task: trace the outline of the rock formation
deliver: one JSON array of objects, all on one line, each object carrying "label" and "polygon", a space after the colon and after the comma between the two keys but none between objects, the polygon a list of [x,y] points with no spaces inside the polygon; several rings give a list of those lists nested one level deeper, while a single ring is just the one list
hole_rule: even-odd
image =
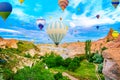
[{"label": "rock formation", "polygon": [[17,43],[18,41],[14,39],[6,39],[0,38],[0,48],[5,48],[3,49],[8,48],[18,48]]},{"label": "rock formation", "polygon": [[103,69],[103,73],[106,79],[107,80],[120,80],[120,48],[111,48],[113,49],[108,49],[103,52],[104,62]]},{"label": "rock formation", "polygon": [[102,54],[104,58],[103,73],[105,77],[105,80],[120,80],[120,34],[119,37],[116,39],[112,38],[112,31],[114,30],[110,29],[110,31],[107,37],[103,38],[107,40],[107,43],[103,45],[108,48],[108,49],[103,52]]}]

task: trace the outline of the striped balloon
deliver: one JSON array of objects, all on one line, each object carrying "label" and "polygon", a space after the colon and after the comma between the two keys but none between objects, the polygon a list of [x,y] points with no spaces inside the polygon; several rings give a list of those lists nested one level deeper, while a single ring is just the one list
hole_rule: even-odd
[{"label": "striped balloon", "polygon": [[6,20],[8,16],[9,16],[12,11],[12,5],[10,3],[6,2],[1,2],[0,5],[0,16],[5,20]]},{"label": "striped balloon", "polygon": [[64,37],[66,35],[67,31],[66,25],[61,22],[63,21],[57,21],[50,23],[47,28],[47,32],[49,36],[57,46],[58,46],[61,41]]},{"label": "striped balloon", "polygon": [[112,0],[112,4],[116,9],[119,4],[119,0]]},{"label": "striped balloon", "polygon": [[67,0],[60,0],[58,1],[59,5],[63,11],[64,11],[64,10],[68,5],[69,1]]}]

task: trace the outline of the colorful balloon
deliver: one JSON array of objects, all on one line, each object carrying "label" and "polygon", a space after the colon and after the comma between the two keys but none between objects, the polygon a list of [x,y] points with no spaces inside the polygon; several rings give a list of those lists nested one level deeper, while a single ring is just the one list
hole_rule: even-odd
[{"label": "colorful balloon", "polygon": [[113,37],[116,38],[119,36],[119,32],[117,31],[113,31],[112,34]]},{"label": "colorful balloon", "polygon": [[20,0],[18,1],[22,4],[24,1],[25,0]]},{"label": "colorful balloon", "polygon": [[61,41],[64,37],[66,35],[67,31],[66,25],[62,23],[64,22],[60,21],[56,21],[51,23],[50,23],[47,28],[47,30],[46,30],[49,36],[56,45],[57,47]]},{"label": "colorful balloon", "polygon": [[61,20],[62,20],[61,16],[60,19]]},{"label": "colorful balloon", "polygon": [[46,20],[44,19],[37,19],[36,23],[40,29],[41,31],[46,23]]},{"label": "colorful balloon", "polygon": [[6,20],[12,11],[12,5],[10,3],[6,2],[1,2],[0,5],[0,16],[5,20]]},{"label": "colorful balloon", "polygon": [[112,0],[112,2],[111,2],[114,7],[114,8],[118,8],[117,7],[119,4],[119,0]]},{"label": "colorful balloon", "polygon": [[62,10],[64,11],[64,10],[68,5],[69,1],[67,0],[59,0],[58,3]]},{"label": "colorful balloon", "polygon": [[99,19],[100,17],[100,15],[96,15],[96,18]]},{"label": "colorful balloon", "polygon": [[97,30],[99,29],[99,26],[96,26]]}]

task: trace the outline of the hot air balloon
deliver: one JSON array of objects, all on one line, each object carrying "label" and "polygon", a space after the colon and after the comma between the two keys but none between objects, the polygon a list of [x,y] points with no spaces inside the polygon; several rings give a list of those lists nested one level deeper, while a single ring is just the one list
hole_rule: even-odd
[{"label": "hot air balloon", "polygon": [[22,4],[24,1],[25,0],[20,0],[18,1]]},{"label": "hot air balloon", "polygon": [[112,34],[113,37],[116,38],[119,36],[119,32],[117,31],[113,31]]},{"label": "hot air balloon", "polygon": [[112,2],[111,2],[114,7],[114,8],[118,8],[117,7],[119,4],[119,0],[112,0]]},{"label": "hot air balloon", "polygon": [[6,20],[12,11],[12,5],[10,3],[6,2],[1,2],[0,5],[0,16],[5,20]]},{"label": "hot air balloon", "polygon": [[50,23],[47,28],[47,30],[46,30],[49,36],[56,45],[57,47],[61,41],[66,34],[67,33],[67,29],[65,23],[64,25],[62,21],[56,21],[51,23]]},{"label": "hot air balloon", "polygon": [[46,23],[46,20],[44,19],[37,19],[36,23],[40,29],[41,31]]},{"label": "hot air balloon", "polygon": [[99,26],[96,26],[97,30],[99,29]]},{"label": "hot air balloon", "polygon": [[62,10],[64,11],[64,10],[68,5],[69,1],[67,0],[59,0],[58,3]]},{"label": "hot air balloon", "polygon": [[100,17],[100,15],[96,15],[96,18],[99,19]]},{"label": "hot air balloon", "polygon": [[60,19],[61,20],[62,20],[61,16]]}]

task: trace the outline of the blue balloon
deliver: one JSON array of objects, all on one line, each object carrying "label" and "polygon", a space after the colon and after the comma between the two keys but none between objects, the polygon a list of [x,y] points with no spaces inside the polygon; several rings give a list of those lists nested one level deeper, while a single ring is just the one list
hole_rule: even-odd
[{"label": "blue balloon", "polygon": [[12,11],[12,7],[10,3],[6,2],[1,2],[0,5],[0,12],[11,12]]},{"label": "blue balloon", "polygon": [[6,20],[12,11],[12,5],[10,3],[6,2],[1,2],[0,5],[0,16],[5,20]]},{"label": "blue balloon", "polygon": [[44,26],[43,24],[38,24],[38,26],[40,29],[41,31]]}]

